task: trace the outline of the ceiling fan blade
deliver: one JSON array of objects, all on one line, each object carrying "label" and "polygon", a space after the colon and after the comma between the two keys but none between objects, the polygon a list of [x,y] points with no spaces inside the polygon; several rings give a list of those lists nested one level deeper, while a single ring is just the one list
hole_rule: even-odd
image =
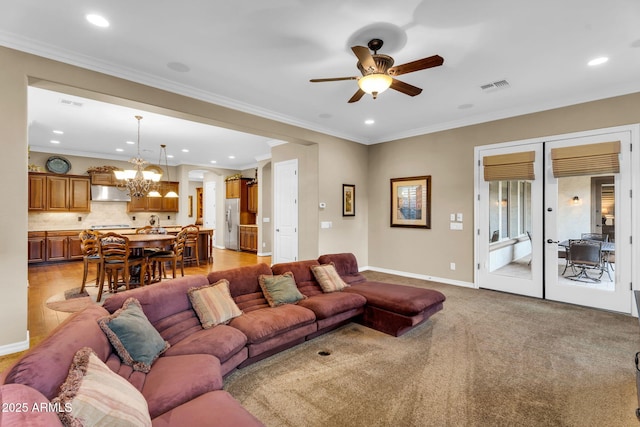
[{"label": "ceiling fan blade", "polygon": [[417,71],[434,67],[440,66],[444,63],[444,59],[438,55],[433,56],[429,57],[403,64],[393,67],[388,70],[388,74],[392,76],[396,76]]},{"label": "ceiling fan blade", "polygon": [[352,46],[352,50],[358,59],[361,65],[365,70],[372,71],[377,71],[377,67],[375,61],[372,56],[368,48],[363,46]]},{"label": "ceiling fan blade", "polygon": [[354,76],[353,76],[351,77],[343,77],[329,78],[311,79],[310,82],[326,82],[335,81],[352,80],[356,80],[359,78]]},{"label": "ceiling fan blade", "polygon": [[358,89],[358,91],[349,99],[348,103],[351,103],[359,101],[364,95],[366,93],[360,89]]},{"label": "ceiling fan blade", "polygon": [[398,91],[410,96],[414,96],[419,95],[422,91],[422,89],[404,82],[400,81],[396,79],[393,79],[390,88]]}]

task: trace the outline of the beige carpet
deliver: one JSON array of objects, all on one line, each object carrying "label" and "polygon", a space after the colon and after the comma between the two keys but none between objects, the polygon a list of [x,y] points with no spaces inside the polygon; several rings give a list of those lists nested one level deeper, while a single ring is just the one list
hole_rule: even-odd
[{"label": "beige carpet", "polygon": [[369,278],[438,289],[447,296],[444,309],[427,322],[398,339],[355,324],[349,325],[233,373],[225,380],[225,388],[251,412],[269,426],[638,426],[634,413],[637,403],[635,384],[634,355],[640,348],[640,330],[637,318],[597,310],[483,290],[474,290],[366,271]]},{"label": "beige carpet", "polygon": [[[92,284],[85,287],[85,291],[83,294],[79,294],[80,287],[74,288],[52,296],[45,302],[46,307],[52,310],[57,311],[72,313],[80,311],[88,306],[96,303],[98,289]],[[103,292],[101,303],[110,295],[108,292]]]}]

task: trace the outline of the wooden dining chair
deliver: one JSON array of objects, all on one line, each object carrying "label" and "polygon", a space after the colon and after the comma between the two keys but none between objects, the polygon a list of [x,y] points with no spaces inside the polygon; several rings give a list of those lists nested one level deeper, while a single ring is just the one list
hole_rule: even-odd
[{"label": "wooden dining chair", "polygon": [[171,262],[172,268],[172,277],[176,278],[177,261],[180,261],[181,274],[184,278],[184,258],[183,260],[185,244],[187,237],[187,230],[181,230],[176,237],[172,250],[161,250],[149,256],[150,265],[154,276],[157,267],[158,278],[166,278],[166,272],[165,265],[167,262]]},{"label": "wooden dining chair", "polygon": [[101,300],[104,287],[104,279],[107,278],[109,291],[115,293],[119,286],[118,280],[121,274],[122,280],[127,290],[130,289],[131,267],[140,267],[140,283],[143,284],[146,273],[146,258],[143,256],[137,256],[131,255],[129,245],[129,239],[125,236],[112,232],[103,234],[99,236],[99,246],[100,254],[102,259],[101,272],[97,302]]},{"label": "wooden dining chair", "polygon": [[195,261],[199,267],[199,256],[198,247],[199,227],[194,224],[183,226],[182,230],[186,232],[186,238],[185,242],[183,258],[183,262],[191,262]]},{"label": "wooden dining chair", "polygon": [[99,232],[88,229],[80,232],[79,236],[83,258],[83,277],[80,292],[81,294],[85,289],[90,263],[96,265],[96,274],[95,283],[98,287],[101,271],[101,265],[102,263],[99,248]]}]

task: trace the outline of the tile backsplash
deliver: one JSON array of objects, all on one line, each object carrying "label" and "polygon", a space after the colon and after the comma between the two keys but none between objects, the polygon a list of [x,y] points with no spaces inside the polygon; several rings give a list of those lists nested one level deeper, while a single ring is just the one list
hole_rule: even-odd
[{"label": "tile backsplash", "polygon": [[[91,202],[91,212],[29,212],[28,219],[29,231],[62,230],[68,230],[85,229],[95,225],[108,225],[125,224],[135,228],[147,225],[152,212],[142,212],[128,213],[126,202]],[[164,212],[158,214],[161,226],[167,226],[178,225],[176,222],[176,213],[170,213]],[[168,215],[171,216],[171,220],[166,219]]]}]

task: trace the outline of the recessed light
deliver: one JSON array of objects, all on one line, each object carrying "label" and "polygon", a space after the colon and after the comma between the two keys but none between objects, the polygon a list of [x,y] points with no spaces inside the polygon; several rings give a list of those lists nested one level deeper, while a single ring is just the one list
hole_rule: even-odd
[{"label": "recessed light", "polygon": [[96,26],[103,28],[109,27],[110,23],[107,19],[99,15],[95,14],[87,14],[86,17],[87,21]]},{"label": "recessed light", "polygon": [[211,160],[210,163],[215,164],[218,162],[215,160]]},{"label": "recessed light", "polygon": [[590,60],[588,63],[589,66],[595,66],[600,65],[605,63],[610,59],[607,57],[600,57]]},{"label": "recessed light", "polygon": [[235,156],[233,155],[231,155],[227,157],[230,159],[235,159]]},{"label": "recessed light", "polygon": [[133,145],[134,145],[137,143],[133,141],[126,141],[126,144]]},{"label": "recessed light", "polygon": [[125,150],[121,148],[116,148],[116,151],[118,152],[122,152]]},{"label": "recessed light", "polygon": [[375,120],[373,119],[366,119],[364,123],[368,125],[371,125],[375,123]]},{"label": "recessed light", "polygon": [[181,151],[185,153],[188,153],[190,151],[187,149],[182,149]]},{"label": "recessed light", "polygon": [[50,140],[50,143],[54,144],[58,144],[61,142],[58,140]]},{"label": "recessed light", "polygon": [[60,135],[64,134],[64,132],[60,130],[53,130],[53,133],[56,134]]}]

